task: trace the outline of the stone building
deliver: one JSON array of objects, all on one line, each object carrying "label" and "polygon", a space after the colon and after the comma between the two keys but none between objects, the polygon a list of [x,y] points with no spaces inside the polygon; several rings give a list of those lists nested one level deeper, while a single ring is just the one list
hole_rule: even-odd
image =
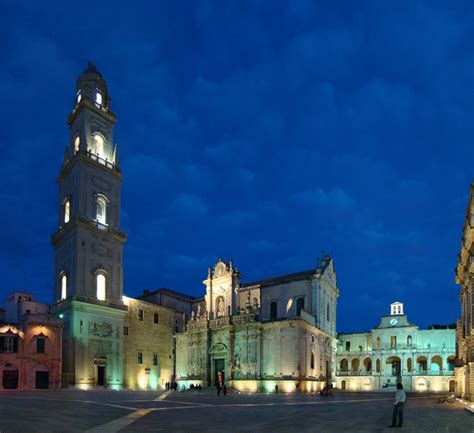
[{"label": "stone building", "polygon": [[[55,286],[53,312],[64,320],[62,385],[84,388],[99,386],[118,389],[124,386],[144,388],[158,388],[171,377],[173,354],[172,334],[176,323],[175,312],[165,308],[123,297],[123,246],[127,238],[120,228],[121,190],[122,175],[118,158],[118,149],[113,140],[113,128],[116,121],[105,79],[91,63],[78,78],[72,110],[68,117],[70,133],[69,144],[65,149],[63,162],[57,181],[59,189],[58,214],[58,227],[51,240],[55,251]],[[137,318],[140,310],[144,312],[144,321]],[[158,323],[149,321],[156,315],[160,318]]]},{"label": "stone building", "polygon": [[61,381],[61,354],[62,320],[49,313],[49,305],[42,303],[36,302],[33,294],[24,292],[14,292],[9,295],[0,314],[0,389],[59,389]]},{"label": "stone building", "polygon": [[198,384],[213,385],[221,377],[229,385],[239,390],[262,391],[274,391],[276,384],[282,391],[309,390],[318,390],[331,378],[336,340],[336,304],[339,293],[332,259],[326,254],[315,269],[243,284],[239,270],[230,262],[219,259],[213,268],[209,268],[207,277],[203,282],[207,289],[204,297],[190,300],[191,314],[185,332],[176,335],[176,379],[180,385]]},{"label": "stone building", "polygon": [[173,353],[174,346],[173,331],[175,310],[140,300],[124,297],[124,302],[128,309],[127,314],[124,318],[124,384],[125,388],[156,389],[164,389],[166,382],[172,382],[174,362]]},{"label": "stone building", "polygon": [[77,80],[76,95],[68,121],[70,131],[69,144],[65,149],[63,163],[57,181],[59,188],[58,217],[58,227],[52,238],[55,254],[55,300],[54,311],[62,316],[64,322],[63,345],[63,382],[81,387],[98,386],[122,387],[123,383],[123,320],[128,308],[122,303],[122,251],[126,236],[120,230],[120,193],[122,177],[117,156],[117,147],[113,141],[113,127],[117,118],[111,110],[110,101],[105,80],[93,65],[89,65]]},{"label": "stone building", "polygon": [[457,323],[457,350],[456,387],[456,395],[474,401],[474,293],[474,204],[473,200],[474,188],[474,184],[472,184],[470,190],[470,195],[465,217],[463,229],[463,235],[457,265],[455,270],[456,274],[456,283],[460,285],[461,317]]},{"label": "stone building", "polygon": [[427,330],[420,330],[418,326],[409,322],[402,303],[396,302],[390,305],[390,314],[382,317],[379,324],[369,332],[343,334],[339,334],[339,341],[337,347],[337,366],[336,381],[339,388],[343,389],[367,391],[374,390],[393,389],[397,383],[402,383],[406,391],[454,391],[455,339],[455,326],[447,327],[434,326]]}]

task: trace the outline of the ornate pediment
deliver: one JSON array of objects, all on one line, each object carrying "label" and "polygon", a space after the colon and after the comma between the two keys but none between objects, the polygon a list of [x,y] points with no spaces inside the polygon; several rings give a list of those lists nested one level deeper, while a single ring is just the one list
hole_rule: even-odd
[{"label": "ornate pediment", "polygon": [[228,262],[224,260],[220,257],[219,259],[214,266],[213,270],[209,272],[209,277],[214,278],[219,278],[228,276],[232,276],[234,272],[232,260]]}]

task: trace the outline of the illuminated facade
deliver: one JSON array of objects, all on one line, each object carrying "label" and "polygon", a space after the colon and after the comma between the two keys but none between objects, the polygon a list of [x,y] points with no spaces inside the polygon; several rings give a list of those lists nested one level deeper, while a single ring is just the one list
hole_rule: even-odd
[{"label": "illuminated facade", "polygon": [[61,351],[62,323],[60,319],[50,314],[48,305],[34,301],[34,294],[23,292],[14,292],[9,295],[2,310],[0,310],[0,389],[48,389],[59,390],[61,382]]},{"label": "illuminated facade", "polygon": [[231,263],[220,259],[213,268],[209,268],[207,278],[203,282],[206,287],[205,296],[190,302],[191,316],[187,323],[186,331],[176,335],[176,379],[179,384],[191,384],[214,385],[219,373],[224,376],[227,385],[243,391],[274,391],[276,385],[284,392],[319,390],[331,379],[336,339],[336,305],[339,294],[333,262],[329,256],[324,256],[316,269],[250,283],[241,283],[239,270]]},{"label": "illuminated facade", "polygon": [[65,150],[63,163],[57,182],[59,187],[58,228],[51,238],[55,251],[55,313],[63,318],[64,325],[63,344],[63,383],[82,387],[97,386],[121,387],[123,383],[123,319],[128,311],[122,300],[123,288],[123,259],[122,252],[126,237],[120,230],[120,195],[122,178],[117,156],[117,146],[113,144],[113,128],[116,118],[110,107],[110,99],[104,79],[94,66],[90,64],[77,81],[73,108],[68,118],[70,132],[69,145]]},{"label": "illuminated facade", "polygon": [[460,285],[461,317],[458,321],[457,326],[457,345],[458,351],[457,356],[456,381],[456,394],[464,398],[474,401],[474,288],[474,204],[473,200],[474,190],[474,183],[470,190],[470,196],[466,212],[463,230],[463,236],[456,271],[456,283]]},{"label": "illuminated facade", "polygon": [[367,391],[376,390],[393,390],[397,383],[402,383],[406,391],[454,391],[455,341],[455,329],[451,327],[433,327],[427,330],[421,330],[415,325],[409,322],[402,303],[396,302],[390,305],[390,315],[382,316],[380,324],[369,332],[361,333],[339,334],[339,341],[337,347],[337,386],[342,389]]},{"label": "illuminated facade", "polygon": [[124,384],[125,388],[156,389],[164,389],[166,382],[172,383],[173,375],[173,334],[175,319],[175,311],[152,303],[125,297],[124,301],[128,308],[128,312],[124,319]]}]

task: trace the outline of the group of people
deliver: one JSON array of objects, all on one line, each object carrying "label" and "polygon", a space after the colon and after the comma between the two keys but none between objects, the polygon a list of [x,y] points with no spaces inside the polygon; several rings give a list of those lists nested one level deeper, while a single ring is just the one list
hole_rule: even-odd
[{"label": "group of people", "polygon": [[172,390],[176,391],[178,387],[178,386],[177,382],[166,382],[165,385],[165,389],[168,390]]},{"label": "group of people", "polygon": [[202,385],[200,384],[196,385],[192,384],[190,385],[190,389],[194,389],[198,391],[199,392],[201,392],[202,388]]}]

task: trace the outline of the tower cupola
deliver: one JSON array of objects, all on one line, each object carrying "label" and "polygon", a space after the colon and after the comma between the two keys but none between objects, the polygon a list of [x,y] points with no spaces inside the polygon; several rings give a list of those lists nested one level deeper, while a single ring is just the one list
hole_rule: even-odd
[{"label": "tower cupola", "polygon": [[77,154],[84,155],[114,170],[118,169],[118,148],[113,142],[113,127],[116,121],[115,115],[111,110],[111,99],[108,92],[107,84],[102,75],[90,61],[87,67],[76,81],[76,96],[72,110],[68,117],[68,122],[70,129],[70,145],[65,156],[66,163]]},{"label": "tower cupola", "polygon": [[102,75],[90,61],[87,67],[79,77],[77,80],[76,85],[77,96],[76,97],[75,106],[80,103],[84,99],[88,99],[94,102],[96,106],[104,110],[109,111],[110,109],[110,98],[108,94],[106,83]]}]

